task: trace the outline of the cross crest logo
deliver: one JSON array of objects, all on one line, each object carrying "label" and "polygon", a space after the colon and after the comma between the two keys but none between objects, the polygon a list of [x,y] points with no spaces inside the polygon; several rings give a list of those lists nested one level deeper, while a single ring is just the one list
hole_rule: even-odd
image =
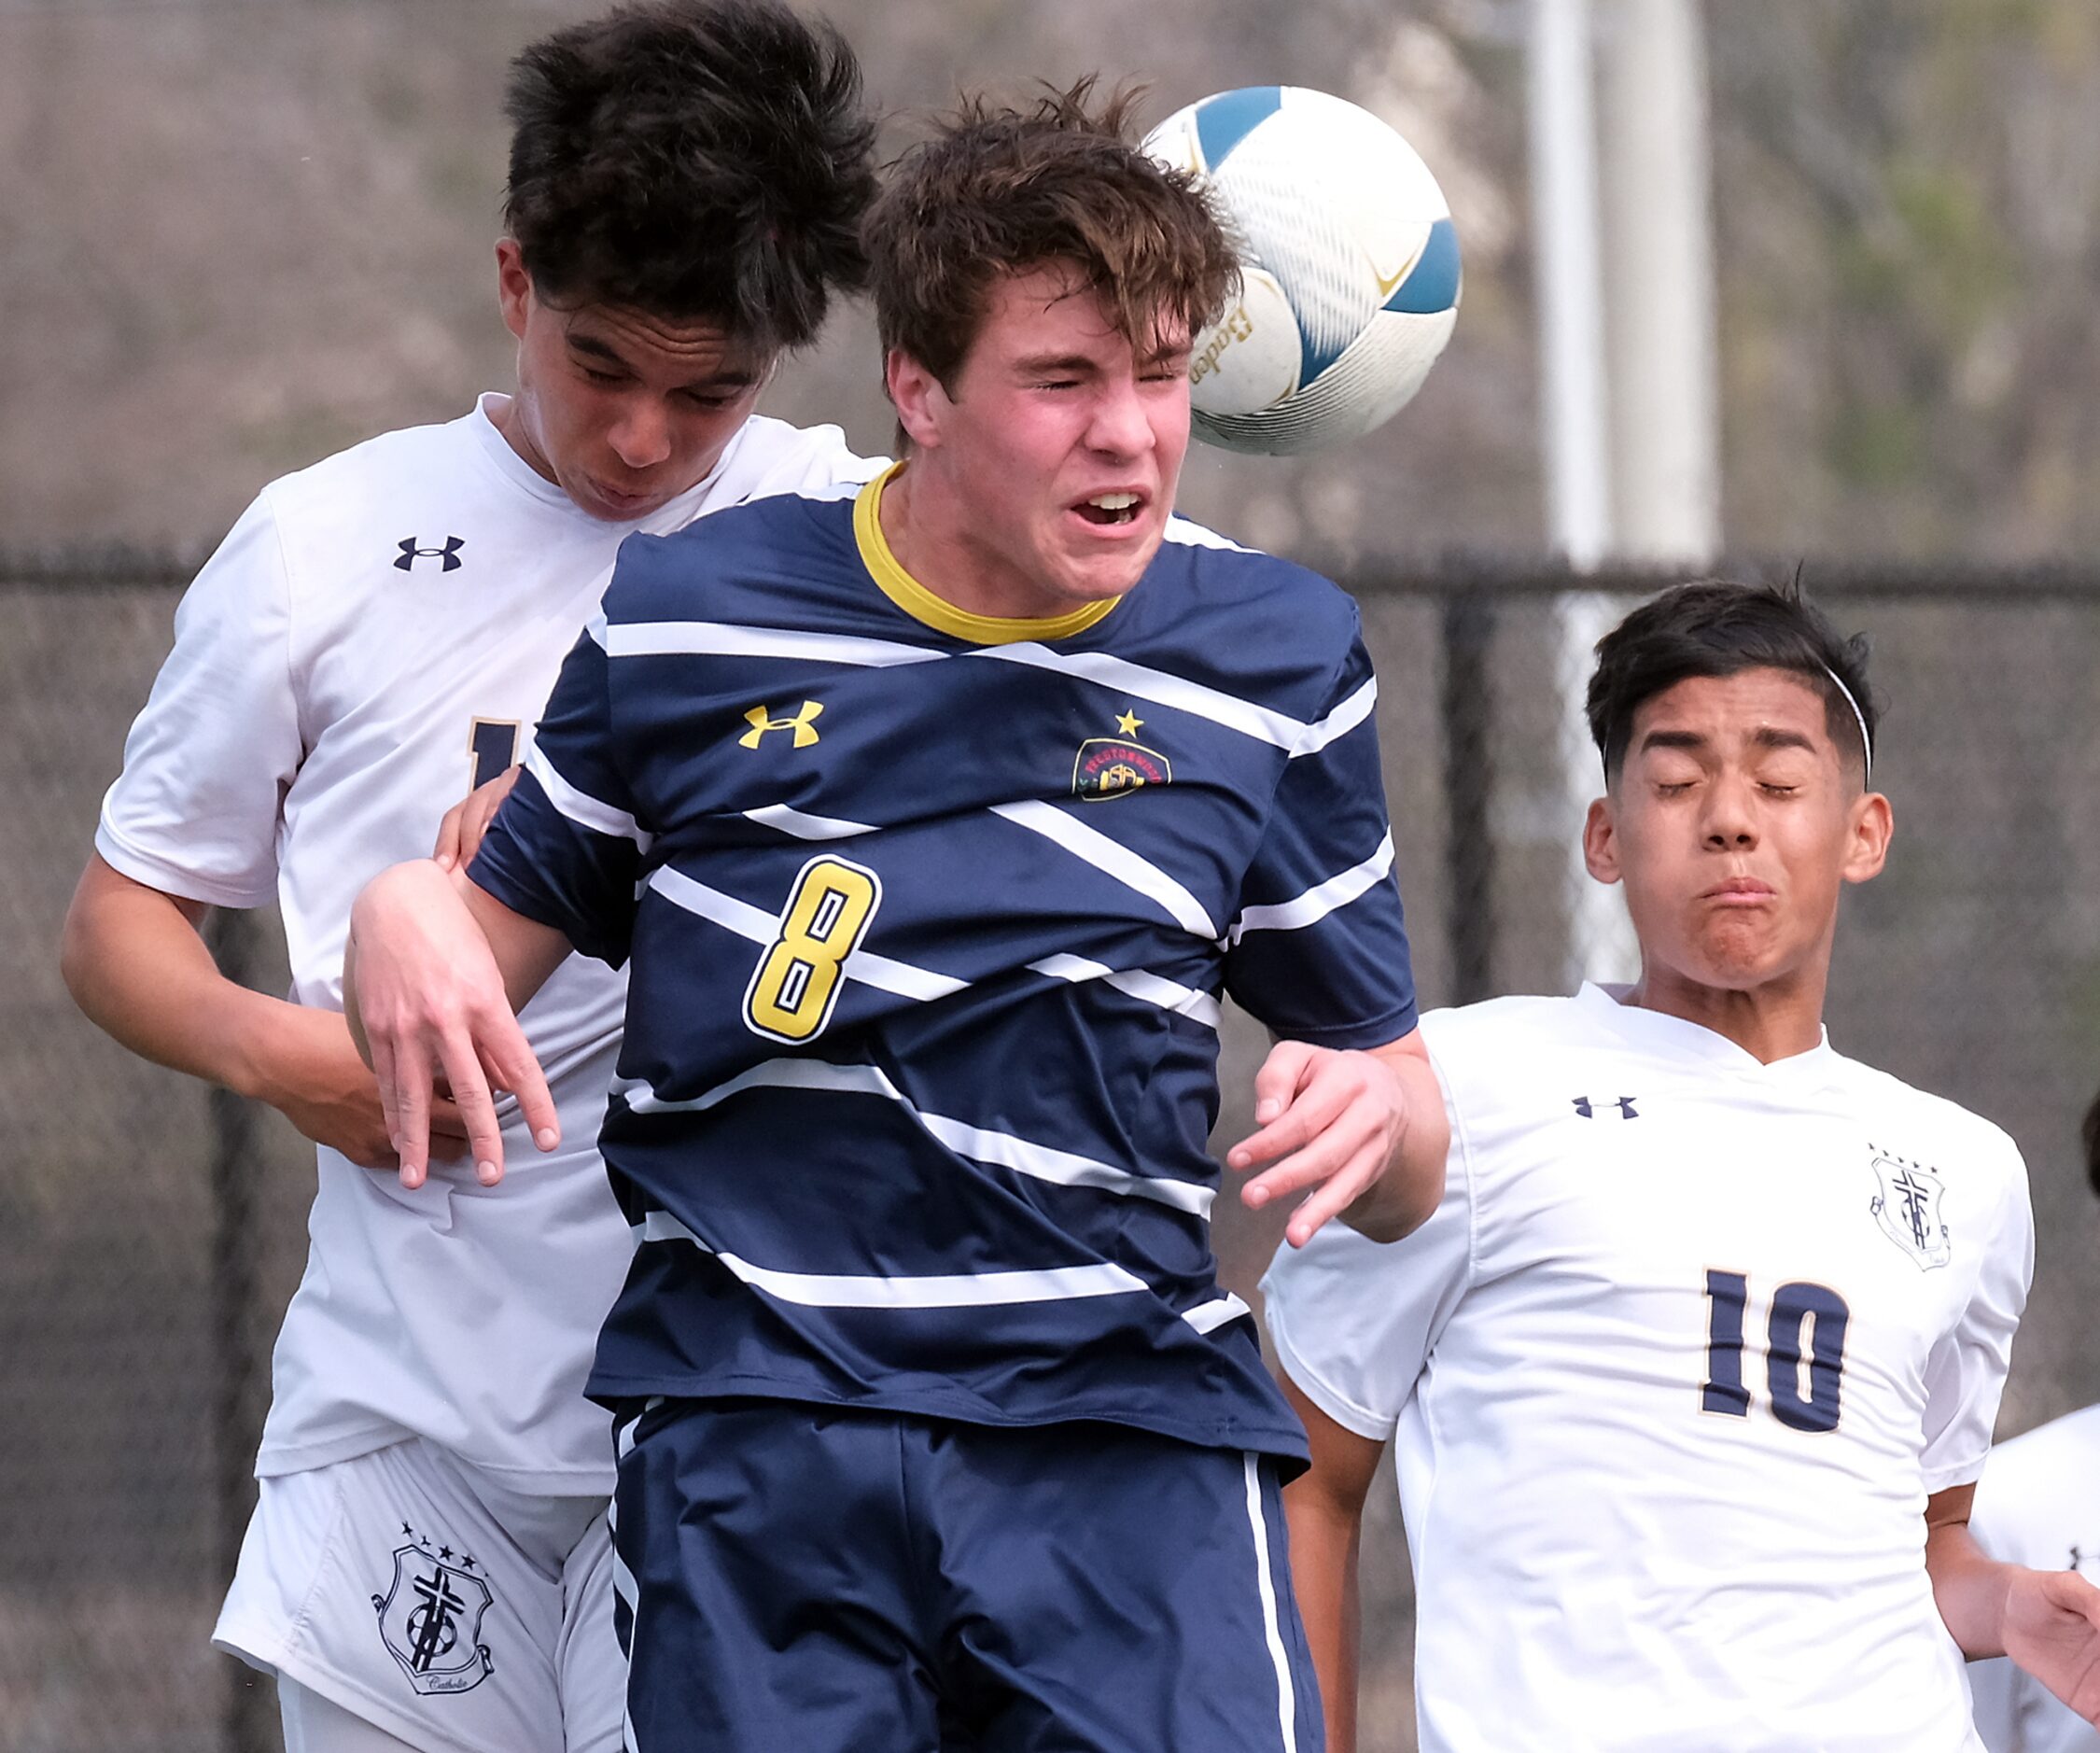
[{"label": "cross crest logo", "polygon": [[419,1695],[445,1695],[471,1690],[494,1670],[490,1649],[480,1641],[483,1618],[494,1599],[488,1583],[471,1568],[474,1561],[464,1554],[455,1565],[449,1548],[441,1548],[443,1557],[432,1555],[425,1542],[404,1527],[415,1541],[395,1549],[393,1579],[385,1594],[372,1596],[382,1639]]},{"label": "cross crest logo", "polygon": [[1883,1231],[1925,1271],[1946,1266],[1952,1257],[1951,1232],[1939,1214],[1945,1183],[1929,1169],[1872,1146],[1875,1151],[1872,1166],[1881,1188],[1869,1206]]},{"label": "cross crest logo", "polygon": [[1129,794],[1147,787],[1165,785],[1171,781],[1171,764],[1166,756],[1133,740],[1143,722],[1127,708],[1116,721],[1122,736],[1088,738],[1081,743],[1075,758],[1072,784],[1073,793],[1085,801],[1101,801]]},{"label": "cross crest logo", "polygon": [[419,539],[414,537],[403,538],[398,542],[399,555],[392,563],[397,569],[411,571],[420,557],[434,557],[440,560],[440,571],[449,573],[464,566],[458,555],[465,545],[464,539],[449,534],[439,546],[419,545]]},{"label": "cross crest logo", "polygon": [[791,732],[793,749],[800,750],[816,744],[820,738],[814,722],[825,708],[820,701],[805,700],[796,713],[788,717],[775,718],[767,705],[753,706],[743,716],[751,728],[737,737],[738,746],[748,750],[757,750],[767,734],[774,732]]}]

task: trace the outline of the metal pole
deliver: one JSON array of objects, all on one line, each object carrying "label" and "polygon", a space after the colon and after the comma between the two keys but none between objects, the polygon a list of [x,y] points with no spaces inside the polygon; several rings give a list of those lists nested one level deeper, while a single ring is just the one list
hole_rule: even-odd
[{"label": "metal pole", "polygon": [[[1579,573],[1597,568],[1614,549],[1609,417],[1589,0],[1533,0],[1530,74],[1532,209],[1536,244],[1543,418],[1550,543]],[[1568,926],[1564,980],[1571,986],[1586,977],[1621,975],[1631,935],[1617,897],[1589,878],[1578,848],[1580,823],[1597,787],[1581,701],[1595,640],[1619,612],[1612,599],[1591,593],[1571,593],[1560,605],[1555,672],[1561,708],[1558,736],[1562,804],[1554,831],[1564,848]]]},{"label": "metal pole", "polygon": [[1620,558],[1705,568],[1721,546],[1715,293],[1711,206],[1711,171],[1703,24],[1699,0],[1603,0],[1599,52],[1603,273],[1616,547]]},{"label": "metal pole", "polygon": [[1603,560],[1613,543],[1597,170],[1591,75],[1589,0],[1533,0],[1530,59],[1530,161],[1542,388],[1541,412],[1547,478],[1549,545],[1582,571]]}]

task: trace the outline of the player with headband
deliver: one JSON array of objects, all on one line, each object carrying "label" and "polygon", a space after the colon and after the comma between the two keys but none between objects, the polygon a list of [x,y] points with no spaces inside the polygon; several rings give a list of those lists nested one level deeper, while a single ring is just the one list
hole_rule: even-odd
[{"label": "player with headband", "polygon": [[1288,1497],[1297,1586],[1339,1753],[1355,1746],[1355,1550],[1364,1499],[1386,1443],[1393,1441],[1418,1591],[1417,1698],[1425,1753],[1477,1748],[1975,1753],[1962,1659],[2007,1652],[2089,1718],[2100,1712],[2100,1592],[2081,1578],[1990,1562],[1966,1529],[2032,1267],[2032,1229],[2023,1160],[1996,1127],[1837,1053],[1821,1023],[1841,889],[1883,868],[1892,808],[1868,783],[1874,722],[1862,639],[1844,640],[1795,592],[1701,582],[1638,609],[1600,642],[1587,705],[1607,786],[1584,827],[1589,874],[1622,886],[1642,953],[1637,982],[1565,998],[1503,999],[1423,1017],[1452,1132],[1444,1204],[1417,1233],[1386,1248],[1332,1227],[1276,1261],[1266,1281],[1268,1322],[1314,1460]]}]

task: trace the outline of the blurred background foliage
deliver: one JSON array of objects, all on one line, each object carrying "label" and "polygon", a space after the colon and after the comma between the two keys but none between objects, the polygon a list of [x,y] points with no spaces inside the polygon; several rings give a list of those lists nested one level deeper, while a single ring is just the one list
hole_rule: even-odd
[{"label": "blurred background foliage", "polygon": [[[492,280],[505,142],[497,104],[505,59],[527,38],[594,7],[563,0],[0,0],[0,303],[8,328],[0,458],[0,531],[12,540],[210,541],[264,479],[390,426],[452,416],[510,370]],[[2100,8],[2084,0],[1713,0],[1708,8],[1724,419],[1724,526],[1729,549],[1792,554],[2013,556],[2083,550],[2100,531],[2100,397],[2092,296],[2100,276]],[[1344,456],[1287,464],[1197,453],[1186,508],[1261,544],[1351,554],[1536,548],[1542,540],[1524,153],[1524,6],[1514,0],[1379,1],[1071,0],[1055,7],[960,0],[840,0],[828,10],[859,48],[892,147],[959,89],[1099,73],[1149,82],[1154,118],[1218,88],[1272,80],[1326,87],[1377,109],[1416,143],[1448,187],[1465,249],[1465,304],[1453,347],[1415,406]],[[871,324],[852,310],[774,392],[776,413],[840,421],[866,447],[887,442]]]}]

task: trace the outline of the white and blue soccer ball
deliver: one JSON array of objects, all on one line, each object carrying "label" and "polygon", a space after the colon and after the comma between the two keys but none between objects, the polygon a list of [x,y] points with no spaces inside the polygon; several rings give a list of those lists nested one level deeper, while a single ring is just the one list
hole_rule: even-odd
[{"label": "white and blue soccer ball", "polygon": [[1198,435],[1232,450],[1279,455],[1326,447],[1362,436],[1388,419],[1417,392],[1452,331],[1461,290],[1460,251],[1447,200],[1422,160],[1393,128],[1354,104],[1311,89],[1272,85],[1220,92],[1180,110],[1152,130],[1144,146],[1156,159],[1197,175],[1241,257],[1242,287],[1221,319],[1196,338],[1191,368],[1192,412]]}]

